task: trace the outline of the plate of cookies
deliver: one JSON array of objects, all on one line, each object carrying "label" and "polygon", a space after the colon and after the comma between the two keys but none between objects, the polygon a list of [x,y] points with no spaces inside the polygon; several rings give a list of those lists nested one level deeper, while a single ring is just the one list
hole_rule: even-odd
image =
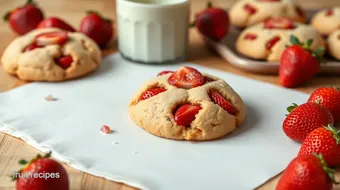
[{"label": "plate of cookies", "polygon": [[277,74],[279,69],[280,61],[281,56],[285,49],[293,44],[290,40],[291,36],[295,36],[302,42],[313,40],[310,48],[311,52],[321,48],[324,49],[324,55],[325,63],[320,65],[319,74],[340,74],[340,52],[335,50],[340,47],[340,7],[319,10],[315,9],[308,9],[304,10],[297,5],[294,0],[242,0],[236,2],[228,11],[230,26],[227,31],[227,35],[220,39],[212,39],[204,35],[204,39],[208,47],[215,51],[223,58],[233,65],[243,70],[263,74]]}]

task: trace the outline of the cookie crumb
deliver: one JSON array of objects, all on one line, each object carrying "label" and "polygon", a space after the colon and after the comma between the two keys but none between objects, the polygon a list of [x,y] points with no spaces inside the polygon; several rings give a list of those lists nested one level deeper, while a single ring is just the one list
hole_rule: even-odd
[{"label": "cookie crumb", "polygon": [[137,151],[133,151],[132,154],[137,154],[138,152]]},{"label": "cookie crumb", "polygon": [[112,131],[109,126],[105,125],[103,125],[100,129],[100,131],[104,134],[108,134],[112,133]]},{"label": "cookie crumb", "polygon": [[55,101],[58,99],[52,96],[53,95],[49,95],[45,97],[45,100],[48,101]]},{"label": "cookie crumb", "polygon": [[112,142],[112,145],[116,145],[120,143],[117,142]]}]

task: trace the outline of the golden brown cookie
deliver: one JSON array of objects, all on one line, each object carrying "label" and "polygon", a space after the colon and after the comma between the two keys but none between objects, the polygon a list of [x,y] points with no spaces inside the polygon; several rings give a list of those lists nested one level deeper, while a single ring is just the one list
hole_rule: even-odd
[{"label": "golden brown cookie", "polygon": [[79,77],[85,75],[94,70],[99,66],[101,59],[101,51],[94,41],[83,34],[75,32],[68,32],[54,28],[45,28],[43,29],[37,29],[27,34],[17,38],[6,48],[1,60],[5,71],[11,74],[17,75],[21,79],[29,81],[61,81]]},{"label": "golden brown cookie", "polygon": [[334,31],[328,36],[327,42],[328,44],[328,53],[333,57],[338,60],[340,60],[340,29],[338,29]]},{"label": "golden brown cookie", "polygon": [[271,18],[273,19],[268,19],[263,22],[253,26],[246,28],[238,37],[236,44],[236,48],[239,53],[245,56],[253,59],[264,60],[271,62],[279,61],[282,54],[286,47],[292,45],[290,42],[290,36],[293,35],[297,37],[301,42],[305,42],[309,39],[313,39],[311,49],[315,50],[320,47],[325,48],[325,43],[321,35],[320,36],[312,26],[292,21],[286,18]]},{"label": "golden brown cookie", "polygon": [[232,25],[243,28],[260,23],[266,19],[276,17],[285,17],[298,22],[305,22],[306,18],[304,13],[302,9],[296,4],[294,0],[240,0],[233,5],[229,11],[230,19]]},{"label": "golden brown cookie", "polygon": [[331,34],[334,31],[338,29],[340,29],[340,7],[335,7],[328,9],[324,9],[315,14],[315,15],[312,19],[311,23],[314,28],[321,34],[325,36],[327,36]]},{"label": "golden brown cookie", "polygon": [[157,136],[170,139],[183,140],[209,140],[219,138],[233,131],[244,122],[246,115],[246,108],[240,96],[222,79],[207,74],[203,74],[193,68],[187,67],[181,67],[174,73],[167,73],[157,77],[143,84],[131,101],[129,107],[129,112],[130,116],[135,123],[150,133]]}]

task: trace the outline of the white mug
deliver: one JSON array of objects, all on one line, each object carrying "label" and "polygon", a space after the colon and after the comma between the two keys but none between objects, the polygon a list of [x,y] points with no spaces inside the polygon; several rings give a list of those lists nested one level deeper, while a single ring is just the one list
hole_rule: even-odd
[{"label": "white mug", "polygon": [[121,55],[127,59],[137,62],[150,63],[160,63],[181,61],[185,59],[187,54],[190,7],[190,0],[117,0],[116,10],[118,23],[118,45]]}]

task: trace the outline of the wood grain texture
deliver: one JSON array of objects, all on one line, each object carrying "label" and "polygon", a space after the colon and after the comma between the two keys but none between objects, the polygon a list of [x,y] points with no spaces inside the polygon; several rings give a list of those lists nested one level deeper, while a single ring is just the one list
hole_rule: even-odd
[{"label": "wood grain texture", "polygon": [[[98,10],[105,15],[114,19],[115,17],[115,0],[66,0],[50,1],[36,0],[45,11],[47,16],[58,16],[65,19],[74,26],[78,28],[80,20],[84,15],[84,12],[89,9]],[[17,161],[20,159],[28,159],[36,155],[38,151],[20,140],[0,132],[0,190],[14,189],[15,183],[10,181],[8,176],[18,169]],[[271,83],[278,85],[278,80],[277,76],[272,76],[260,75],[243,72],[223,60],[215,54],[207,51],[202,40],[200,38],[195,29],[191,29],[190,34],[190,44],[189,61],[198,64],[234,73],[254,79]],[[104,190],[136,190],[127,186],[89,175],[71,168],[65,165],[68,172],[71,184],[71,189],[78,190],[78,189],[87,190],[101,189]],[[308,83],[296,89],[297,90],[310,93],[317,87],[328,85],[340,85],[340,78],[335,76],[331,77],[319,76]],[[0,92],[9,90],[21,85],[26,83],[19,80],[14,77],[7,74],[0,68]],[[296,0],[305,8],[316,8],[331,7],[340,4],[339,0]],[[15,38],[15,34],[13,34],[5,22],[0,22],[0,53],[1,55],[6,46]],[[0,0],[0,14],[4,13],[12,8],[22,4],[25,0]],[[192,0],[192,15],[205,7],[205,0]],[[274,189],[277,182],[278,177],[276,177],[257,189],[262,190],[270,190]],[[216,0],[212,2],[224,8],[228,7],[236,0]],[[104,56],[117,51],[117,43],[114,39],[108,49],[104,51]],[[337,178],[340,179],[340,172],[337,172]],[[340,187],[334,188],[340,190]]]}]

